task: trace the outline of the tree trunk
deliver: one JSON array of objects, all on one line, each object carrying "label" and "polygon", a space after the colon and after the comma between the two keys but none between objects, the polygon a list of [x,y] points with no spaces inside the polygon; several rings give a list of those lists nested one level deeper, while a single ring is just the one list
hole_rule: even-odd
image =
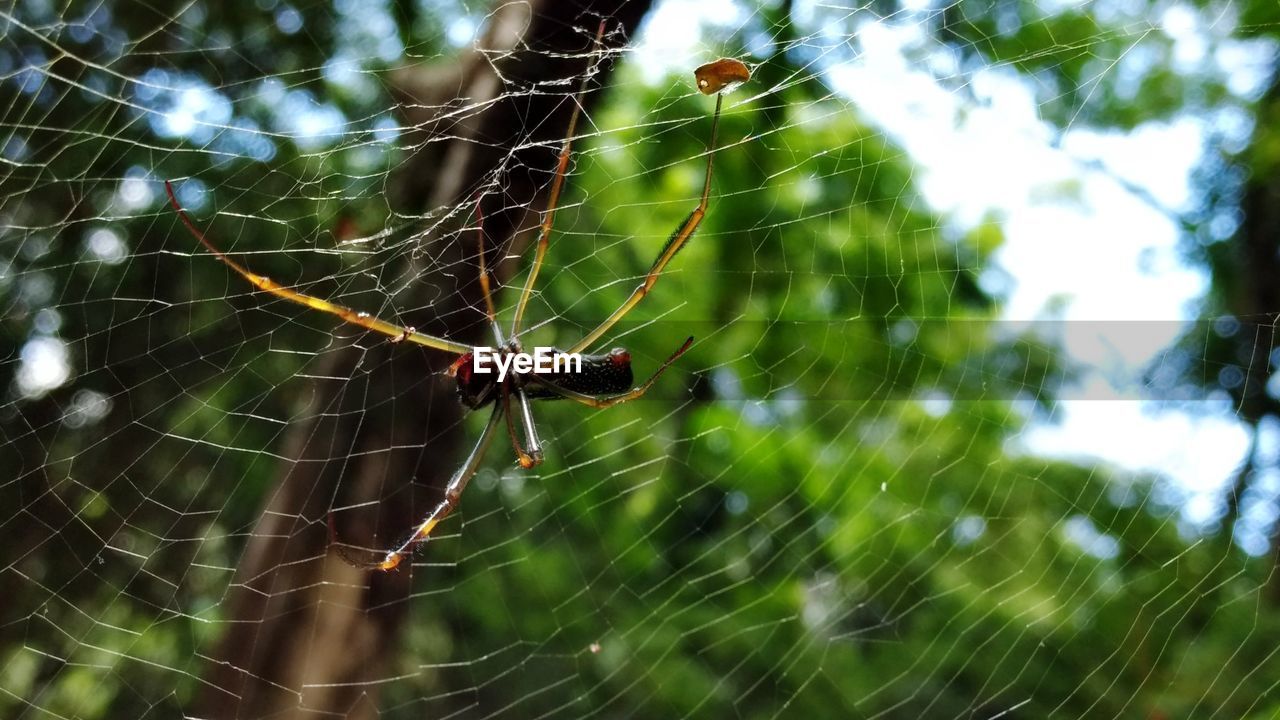
[{"label": "tree trunk", "polygon": [[[277,487],[270,493],[223,603],[223,636],[209,659],[195,715],[202,717],[375,717],[377,679],[384,677],[406,609],[413,572],[373,572],[346,565],[329,547],[326,520],[332,508],[358,508],[366,512],[337,512],[336,528],[344,543],[383,548],[396,540],[436,499],[473,439],[461,426],[462,411],[450,382],[439,375],[453,356],[371,336],[359,346],[344,347],[319,360],[304,419],[289,429]],[[621,0],[575,3],[537,0],[502,5],[491,15],[478,51],[466,52],[453,69],[405,68],[389,74],[411,126],[422,131],[403,140],[419,150],[395,182],[396,203],[413,211],[458,207],[499,171],[502,191],[485,200],[485,232],[490,247],[521,248],[512,242],[518,231],[536,223],[572,104],[568,97],[576,82],[524,93],[547,82],[580,78],[599,17],[609,18],[605,46],[615,48],[633,35],[650,3]],[[468,343],[482,339],[472,238],[432,233],[422,255],[432,264],[416,275],[425,291],[418,299],[398,298],[400,307],[422,309],[397,316],[423,331]],[[510,263],[496,268],[500,276],[511,274]],[[597,88],[612,66],[605,62]]]}]

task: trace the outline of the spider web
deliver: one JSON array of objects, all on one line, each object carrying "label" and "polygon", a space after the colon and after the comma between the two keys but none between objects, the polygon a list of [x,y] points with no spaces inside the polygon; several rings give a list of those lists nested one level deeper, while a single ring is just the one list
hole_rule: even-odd
[{"label": "spider web", "polygon": [[[109,2],[0,4],[3,332],[0,476],[6,600],[0,613],[0,715],[7,717],[796,717],[1267,717],[1276,712],[1274,533],[1278,480],[1276,302],[1263,263],[1229,264],[1266,214],[1249,210],[1265,166],[1280,19],[1268,3],[1033,5],[762,2],[568,4],[197,2],[153,5]],[[694,90],[689,69],[721,55],[747,59],[755,77],[724,100],[709,216],[644,301],[593,350],[625,345],[643,379],[690,334],[698,341],[644,398],[600,412],[565,401],[535,406],[547,462],[521,471],[501,430],[459,507],[401,572],[373,573],[342,563],[333,544],[386,549],[423,516],[477,438],[488,411],[464,415],[442,370],[453,360],[257,291],[195,242],[164,199],[165,179],[198,226],[237,261],[289,288],[458,342],[488,344],[476,277],[481,227],[503,327],[510,324],[577,86],[590,75],[551,245],[528,311],[525,344],[569,346],[620,305],[700,196],[714,102]]]}]

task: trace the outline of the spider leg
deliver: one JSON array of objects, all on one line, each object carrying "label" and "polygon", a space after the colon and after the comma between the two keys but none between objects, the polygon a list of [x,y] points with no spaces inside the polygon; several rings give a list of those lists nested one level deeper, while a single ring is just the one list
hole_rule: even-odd
[{"label": "spider leg", "polygon": [[565,398],[594,408],[603,409],[638,398],[645,394],[662,374],[681,356],[691,347],[694,337],[689,337],[644,383],[625,393],[611,396],[599,397],[563,388],[548,381],[537,375],[531,376],[550,391]]},{"label": "spider leg", "polygon": [[508,434],[513,448],[517,455],[518,461],[522,468],[529,469],[540,464],[544,459],[541,447],[532,418],[526,394],[521,390],[517,390],[517,396],[522,402],[522,420],[526,439],[530,442],[528,451],[521,445],[517,436],[510,404],[511,393],[504,383],[501,390]]},{"label": "spider leg", "polygon": [[[565,138],[560,151],[556,172],[550,189],[547,207],[544,212],[536,244],[535,255],[515,310],[511,333],[513,337],[519,336],[522,319],[549,245],[549,239],[559,198],[570,157],[572,142],[588,85],[593,73],[588,71],[584,76],[579,89],[573,99],[574,105]],[[600,47],[605,28],[605,21],[601,20],[595,40],[596,49]]]},{"label": "spider leg", "polygon": [[[476,472],[498,425],[503,410],[502,403],[495,403],[490,419],[464,464],[456,471],[446,487],[444,497],[432,510],[405,538],[392,549],[387,551],[380,561],[357,561],[350,557],[341,545],[337,546],[340,553],[346,561],[358,567],[388,571],[396,568],[411,552],[412,546],[427,539],[438,523],[450,514],[456,507],[465,488]],[[330,523],[332,536],[332,517]]]},{"label": "spider leg", "polygon": [[391,337],[393,342],[409,342],[460,355],[470,351],[469,346],[418,332],[414,329],[385,322],[367,313],[357,311],[311,296],[294,291],[267,278],[253,273],[221,252],[190,219],[178,202],[170,182],[165,180],[165,187],[170,203],[187,229],[218,259],[258,289],[294,303],[336,316],[345,321]]},{"label": "spider leg", "polygon": [[491,280],[486,261],[486,251],[483,226],[483,215],[481,204],[483,197],[476,200],[477,229],[478,277],[485,306],[486,317],[490,325],[497,348],[502,348],[505,344],[501,328],[496,319],[496,311],[492,296]]},{"label": "spider leg", "polygon": [[[513,392],[506,383],[500,383],[501,401],[507,416],[507,430],[521,467],[528,469],[540,464],[543,460],[542,448],[535,427],[528,398],[522,387],[517,384]],[[490,278],[485,258],[485,248],[483,230],[483,219],[479,202],[477,202],[477,215],[480,226],[477,236],[479,277],[482,293],[484,298],[486,315],[491,327],[497,347],[501,348],[507,346],[496,318],[495,306],[492,297]],[[515,433],[510,404],[510,396],[514,392],[520,405],[521,417],[525,438],[528,445],[527,451],[519,442]],[[513,340],[514,347],[518,349],[518,340]]]},{"label": "spider leg", "polygon": [[650,291],[669,262],[686,243],[701,223],[708,208],[717,133],[723,95],[716,93],[716,105],[708,149],[704,186],[699,203],[670,237],[640,284],[623,304],[618,307],[609,317],[572,347],[568,352],[577,353],[585,351],[635,307]]},{"label": "spider leg", "polygon": [[522,387],[517,387],[515,394],[520,406],[521,422],[528,447],[529,463],[528,465],[522,457],[521,466],[527,469],[541,464],[543,460],[542,446],[537,432],[532,413],[531,403],[527,394]]}]

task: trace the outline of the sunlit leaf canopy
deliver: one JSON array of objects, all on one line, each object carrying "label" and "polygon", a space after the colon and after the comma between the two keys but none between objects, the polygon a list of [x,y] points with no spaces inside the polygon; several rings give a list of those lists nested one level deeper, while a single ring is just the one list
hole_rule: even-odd
[{"label": "sunlit leaf canopy", "polygon": [[[933,3],[685,2],[510,5],[259,0],[217,3],[23,3],[0,8],[2,351],[0,525],[8,539],[0,627],[0,715],[6,717],[465,716],[1272,717],[1278,587],[1273,580],[1280,449],[1275,323],[1280,306],[1276,3]],[[600,347],[627,346],[643,376],[690,334],[698,341],[645,399],[597,413],[565,401],[536,407],[548,461],[525,472],[500,436],[457,512],[405,570],[380,576],[345,566],[328,547],[333,537],[386,548],[431,504],[478,434],[486,412],[464,417],[441,370],[452,357],[401,344],[258,292],[201,248],[164,201],[164,179],[209,237],[249,268],[293,289],[467,343],[481,337],[474,202],[481,201],[501,320],[509,323],[576,86],[594,71],[526,343],[568,346],[620,304],[700,195],[713,101],[697,92],[691,69],[720,56],[746,61],[754,77],[724,100],[709,215],[650,295]],[[591,44],[601,14],[611,19],[603,50]],[[1101,359],[1080,350],[1079,337],[1109,349]]]}]

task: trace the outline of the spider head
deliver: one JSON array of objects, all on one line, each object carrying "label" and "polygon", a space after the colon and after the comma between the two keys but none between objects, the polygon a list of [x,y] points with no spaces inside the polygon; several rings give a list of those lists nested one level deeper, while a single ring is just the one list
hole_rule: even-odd
[{"label": "spider head", "polygon": [[491,374],[478,374],[473,371],[474,352],[467,352],[460,356],[447,370],[447,374],[455,379],[459,401],[469,409],[477,409],[491,402],[495,396],[496,375]]}]

